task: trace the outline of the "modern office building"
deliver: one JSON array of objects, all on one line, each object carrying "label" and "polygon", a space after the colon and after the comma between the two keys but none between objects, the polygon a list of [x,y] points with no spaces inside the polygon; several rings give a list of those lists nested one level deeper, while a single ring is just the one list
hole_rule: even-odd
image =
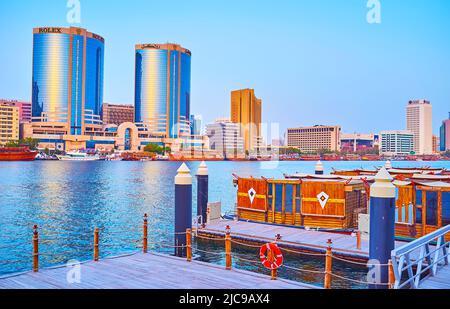
[{"label": "modern office building", "polygon": [[341,144],[341,151],[344,152],[353,152],[353,153],[373,150],[379,148],[379,135],[370,133],[371,134],[361,134],[357,133],[349,134],[342,133],[340,138]]},{"label": "modern office building", "polygon": [[261,132],[262,112],[262,100],[257,98],[253,89],[242,89],[242,90],[231,91],[231,122],[240,124],[240,131],[243,138],[245,151],[249,152],[261,146],[262,142]]},{"label": "modern office building", "polygon": [[409,101],[406,109],[407,119],[407,130],[414,133],[414,152],[419,155],[433,154],[433,148],[432,143],[433,143],[432,120],[432,106],[430,102],[425,100],[416,100],[412,101]]},{"label": "modern office building", "polygon": [[175,138],[190,135],[190,106],[191,72],[191,52],[179,45],[173,44],[140,44],[135,47],[136,54],[135,81],[135,120],[141,128],[144,128],[155,136],[161,136],[167,138]]},{"label": "modern office building", "polygon": [[112,124],[116,125],[120,125],[128,122],[133,123],[135,114],[134,107],[133,105],[119,104],[114,104],[104,103],[102,107],[102,111],[101,115],[102,117],[102,121],[104,125],[110,125]]},{"label": "modern office building", "polygon": [[210,149],[222,155],[224,159],[238,159],[245,158],[244,140],[240,134],[240,125],[231,121],[230,119],[218,119],[212,124],[208,124],[206,127],[206,133],[209,139],[209,143]]},{"label": "modern office building", "polygon": [[308,153],[316,153],[321,150],[336,151],[340,151],[340,144],[341,126],[330,126],[316,125],[318,126],[306,127],[294,128],[288,129],[287,137],[288,141],[288,147],[294,147],[299,149],[303,152]]},{"label": "modern office building", "polygon": [[442,125],[440,128],[440,151],[444,152],[445,151],[450,150],[450,114],[449,112],[449,117],[448,119],[443,121]]},{"label": "modern office building", "polygon": [[202,121],[203,123],[202,116],[200,115],[191,115],[190,117],[191,135],[198,136],[200,136],[202,133]]},{"label": "modern office building", "polygon": [[7,143],[11,141],[19,141],[19,134],[20,112],[19,107],[15,106],[11,106],[5,105],[0,104],[0,144],[2,145]]},{"label": "modern office building", "polygon": [[380,154],[390,156],[402,155],[403,156],[408,155],[414,152],[414,135],[412,132],[403,130],[398,130],[394,131],[384,131],[380,133]]},{"label": "modern office building", "polygon": [[18,107],[19,109],[19,119],[20,123],[26,123],[31,121],[32,115],[32,111],[31,104],[30,102],[26,102],[14,100],[8,100],[0,99],[0,105]]},{"label": "modern office building", "polygon": [[102,131],[101,113],[103,100],[104,39],[100,36],[81,28],[72,27],[68,28],[33,28],[33,61],[32,84],[32,123],[23,127],[24,134],[37,139],[44,143],[66,149],[81,148],[85,147],[88,136]]}]

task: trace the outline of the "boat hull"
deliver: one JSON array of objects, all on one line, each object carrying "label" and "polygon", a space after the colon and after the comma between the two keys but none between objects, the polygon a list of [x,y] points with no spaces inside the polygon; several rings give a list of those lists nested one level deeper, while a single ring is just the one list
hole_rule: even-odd
[{"label": "boat hull", "polygon": [[33,161],[35,160],[38,153],[36,152],[10,152],[6,152],[4,153],[0,153],[0,161]]}]

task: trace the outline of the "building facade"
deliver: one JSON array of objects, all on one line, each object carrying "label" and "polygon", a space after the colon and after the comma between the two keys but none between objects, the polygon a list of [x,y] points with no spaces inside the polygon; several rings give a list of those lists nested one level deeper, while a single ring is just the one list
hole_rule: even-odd
[{"label": "building facade", "polygon": [[448,150],[450,150],[450,114],[449,112],[449,117],[448,119],[443,121],[442,125],[440,128],[440,151],[444,152]]},{"label": "building facade", "polygon": [[202,135],[202,124],[203,120],[201,115],[191,115],[190,117],[191,135],[198,136]]},{"label": "building facade", "polygon": [[11,106],[5,105],[0,104],[0,145],[3,145],[9,142],[14,141],[19,141],[19,134],[20,114],[19,107],[15,106]]},{"label": "building facade", "polygon": [[261,132],[262,112],[262,100],[257,98],[253,89],[242,89],[242,90],[231,91],[231,122],[240,124],[240,131],[243,138],[245,151],[249,152],[261,146],[262,142]]},{"label": "building facade", "polygon": [[169,138],[175,138],[190,135],[190,106],[191,72],[191,52],[179,45],[173,44],[141,44],[136,46],[135,85],[135,120],[140,126],[154,135]]},{"label": "building facade", "polygon": [[409,101],[406,109],[407,117],[407,130],[414,134],[414,152],[419,155],[433,154],[433,150],[432,113],[432,106],[430,102],[425,100],[416,100],[412,101]]},{"label": "building facade", "polygon": [[403,156],[408,155],[414,152],[414,134],[409,131],[403,131],[400,130],[396,131],[384,131],[380,133],[380,154],[390,156],[401,155]]},{"label": "building facade", "polygon": [[346,134],[342,133],[340,138],[341,142],[341,151],[344,152],[354,152],[352,153],[368,151],[376,149],[379,147],[379,135],[375,134],[360,134],[356,133],[352,134]]},{"label": "building facade", "polygon": [[134,106],[130,105],[120,104],[114,104],[104,103],[102,107],[102,111],[101,115],[102,121],[104,125],[108,125],[112,124],[119,125],[129,122],[134,123],[134,117],[135,115]]},{"label": "building facade", "polygon": [[245,158],[245,153],[244,140],[241,136],[240,131],[240,125],[231,121],[228,119],[218,119],[215,123],[206,125],[206,133],[209,139],[209,143],[210,149],[222,155],[224,159],[236,159]]},{"label": "building facade", "polygon": [[26,102],[14,100],[7,100],[1,99],[0,101],[0,105],[7,106],[11,106],[18,107],[19,109],[19,119],[20,123],[26,123],[31,122],[32,117],[32,113],[31,102]]},{"label": "building facade", "polygon": [[103,86],[104,40],[101,36],[87,31],[86,29],[72,27],[70,28],[34,28],[33,33],[33,47],[32,120],[37,127],[40,123],[47,132],[63,132],[67,135],[77,136],[96,129],[101,125],[100,116],[103,99]]},{"label": "building facade", "polygon": [[318,126],[294,128],[288,129],[287,135],[288,143],[288,147],[294,147],[299,149],[303,152],[310,153],[316,153],[322,150],[335,151],[340,151],[340,144],[341,126],[326,126],[318,125]]}]

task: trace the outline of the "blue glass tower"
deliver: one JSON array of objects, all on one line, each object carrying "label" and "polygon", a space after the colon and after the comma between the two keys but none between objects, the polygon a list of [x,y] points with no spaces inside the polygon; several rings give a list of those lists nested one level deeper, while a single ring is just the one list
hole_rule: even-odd
[{"label": "blue glass tower", "polygon": [[32,110],[33,122],[66,124],[66,134],[75,135],[81,135],[85,133],[86,125],[101,124],[100,115],[103,98],[104,38],[80,28],[70,27],[72,28],[34,28],[33,33],[33,67],[32,90]]},{"label": "blue glass tower", "polygon": [[153,44],[136,45],[135,92],[135,118],[137,123],[139,123],[155,136],[174,138],[190,135],[190,106],[191,52],[178,45],[172,44],[165,44],[163,45]]}]

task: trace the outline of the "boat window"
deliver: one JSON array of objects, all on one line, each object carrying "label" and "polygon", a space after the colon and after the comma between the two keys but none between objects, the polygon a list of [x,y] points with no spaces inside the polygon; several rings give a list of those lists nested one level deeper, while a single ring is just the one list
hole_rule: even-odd
[{"label": "boat window", "polygon": [[[271,198],[272,198],[273,190],[273,184],[269,183],[268,184],[268,197]],[[272,201],[269,202],[272,203]]]},{"label": "boat window", "polygon": [[426,207],[426,224],[429,225],[437,226],[438,224],[437,220],[438,202],[438,192],[427,192],[426,195],[427,202]]},{"label": "boat window", "polygon": [[285,209],[286,213],[292,213],[293,211],[293,190],[293,185],[288,185],[290,184],[286,185],[286,190],[285,195],[286,193],[285,204]]},{"label": "boat window", "polygon": [[442,192],[442,225],[445,226],[450,225],[450,192]]},{"label": "boat window", "polygon": [[420,190],[416,190],[416,223],[418,224],[422,224],[422,209],[420,208],[422,204],[422,191]]},{"label": "boat window", "polygon": [[282,208],[283,192],[283,185],[281,184],[276,184],[276,194],[275,207],[275,211],[278,212],[282,212]]},{"label": "boat window", "polygon": [[299,185],[301,184],[297,185],[296,193],[297,197],[296,208],[298,213],[301,213],[302,208],[301,195],[301,185]]}]

